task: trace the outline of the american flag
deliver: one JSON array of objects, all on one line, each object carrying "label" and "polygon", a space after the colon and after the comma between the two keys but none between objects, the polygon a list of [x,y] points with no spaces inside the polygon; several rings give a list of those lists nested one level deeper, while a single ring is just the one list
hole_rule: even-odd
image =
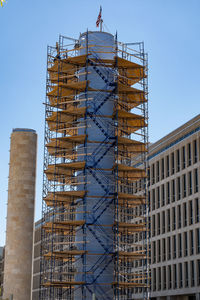
[{"label": "american flag", "polygon": [[99,25],[101,21],[101,17],[102,9],[100,5],[100,10],[96,23],[96,27],[99,27]]}]

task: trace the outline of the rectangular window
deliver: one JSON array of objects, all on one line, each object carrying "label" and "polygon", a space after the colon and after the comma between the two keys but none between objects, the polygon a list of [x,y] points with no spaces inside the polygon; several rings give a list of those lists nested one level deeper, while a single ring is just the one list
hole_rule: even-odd
[{"label": "rectangular window", "polygon": [[156,275],[156,268],[154,268],[153,271],[153,291],[157,290],[156,289],[156,280],[157,282]]},{"label": "rectangular window", "polygon": [[198,223],[200,218],[199,215],[200,214],[199,209],[199,200],[197,197],[195,200],[195,222]]},{"label": "rectangular window", "polygon": [[174,289],[178,288],[177,287],[177,271],[176,264],[174,264],[173,267],[173,275],[174,279],[173,284]]},{"label": "rectangular window", "polygon": [[183,286],[183,274],[182,267],[182,263],[179,263],[179,288],[182,288]]},{"label": "rectangular window", "polygon": [[155,166],[156,165],[152,164],[151,169],[151,175],[152,181],[151,179],[152,186],[155,182]]},{"label": "rectangular window", "polygon": [[166,287],[166,267],[165,265],[162,269],[163,274],[161,275],[163,275],[162,280],[163,284],[163,288],[165,291]]},{"label": "rectangular window", "polygon": [[190,269],[191,273],[191,286],[194,286],[195,282],[195,275],[194,271],[195,273],[194,268],[194,261],[191,261],[190,263],[190,267],[191,271]]},{"label": "rectangular window", "polygon": [[200,283],[200,259],[198,259],[197,262],[197,284],[199,287]]},{"label": "rectangular window", "polygon": [[162,261],[165,261],[166,259],[166,242],[165,238],[163,239],[162,240]]},{"label": "rectangular window", "polygon": [[182,235],[180,234],[178,234],[178,256],[179,258],[182,257]]},{"label": "rectangular window", "polygon": [[183,198],[186,197],[186,175],[185,173],[182,177],[182,187],[183,193],[182,191]]},{"label": "rectangular window", "polygon": [[153,246],[152,244],[153,248],[152,246],[152,253],[153,251],[152,256],[152,263],[156,263],[156,243],[157,242],[153,241]]},{"label": "rectangular window", "polygon": [[169,154],[166,158],[166,177],[168,177],[170,173],[169,172]]},{"label": "rectangular window", "polygon": [[175,171],[174,160],[174,153],[172,153],[171,156],[171,174],[173,175]]},{"label": "rectangular window", "polygon": [[186,164],[185,161],[186,163],[185,158],[185,146],[183,146],[182,149],[182,168],[183,170],[186,166]]},{"label": "rectangular window", "polygon": [[152,215],[152,236],[154,237],[156,232],[155,229],[156,228],[155,223],[155,215]]},{"label": "rectangular window", "polygon": [[196,163],[198,158],[197,157],[197,140],[194,140],[193,143],[193,163]]},{"label": "rectangular window", "polygon": [[189,225],[192,225],[193,223],[193,205],[192,201],[193,200],[189,201],[188,206],[189,204]]},{"label": "rectangular window", "polygon": [[161,179],[164,179],[164,171],[165,173],[164,166],[164,157],[161,161]]},{"label": "rectangular window", "polygon": [[176,171],[179,172],[180,170],[180,152],[178,149],[176,152]]},{"label": "rectangular window", "polygon": [[175,230],[176,228],[176,216],[175,207],[173,207],[172,210],[172,229]]},{"label": "rectangular window", "polygon": [[183,203],[183,225],[184,227],[187,226],[187,210],[186,203]]},{"label": "rectangular window", "polygon": [[184,265],[185,273],[184,271],[185,275],[185,287],[188,287],[189,283],[188,276],[189,276],[188,271],[188,262],[185,262]]},{"label": "rectangular window", "polygon": [[190,166],[192,162],[191,153],[191,144],[189,144],[191,143],[187,144],[187,160],[188,158],[187,166]]},{"label": "rectangular window", "polygon": [[165,232],[165,211],[163,211],[162,214],[162,234],[166,233]]},{"label": "rectangular window", "polygon": [[198,169],[195,169],[194,172],[194,192],[197,193],[198,191]]},{"label": "rectangular window", "polygon": [[168,237],[167,240],[167,255],[168,255],[167,259],[170,260],[171,260],[171,237]]},{"label": "rectangular window", "polygon": [[159,267],[158,270],[158,280],[159,278],[158,283],[158,290],[161,290],[161,279],[160,281],[161,277],[161,267]]},{"label": "rectangular window", "polygon": [[157,216],[157,235],[160,235],[160,213],[158,213]]},{"label": "rectangular window", "polygon": [[167,189],[167,204],[171,203],[170,202],[170,184],[168,181],[166,185]]},{"label": "rectangular window", "polygon": [[177,258],[176,257],[176,235],[174,235],[173,238],[173,259]]},{"label": "rectangular window", "polygon": [[158,240],[157,243],[157,262],[160,262],[161,260],[161,249],[160,240]]},{"label": "rectangular window", "polygon": [[165,204],[165,188],[163,183],[161,186],[162,202],[162,206],[166,205]]},{"label": "rectangular window", "polygon": [[157,161],[156,164],[156,182],[159,182],[160,178],[160,174],[159,161]]},{"label": "rectangular window", "polygon": [[197,228],[196,231],[196,253],[199,254],[200,252],[200,228]]},{"label": "rectangular window", "polygon": [[152,189],[151,193],[152,201],[152,210],[155,210],[155,189]]},{"label": "rectangular window", "polygon": [[178,205],[177,207],[178,221],[178,228],[181,228],[181,219],[182,221],[181,212],[181,205]]},{"label": "rectangular window", "polygon": [[188,189],[188,194],[191,195],[192,193],[192,173],[191,170],[188,174],[188,184],[189,182]]},{"label": "rectangular window", "polygon": [[171,269],[171,265],[168,265],[168,289],[171,289],[172,285],[172,280]]},{"label": "rectangular window", "polygon": [[191,229],[190,234],[190,255],[193,255],[194,253],[194,239],[193,232]]},{"label": "rectangular window", "polygon": [[177,180],[177,200],[180,200],[181,198],[181,188],[180,181],[180,177],[178,177]]},{"label": "rectangular window", "polygon": [[176,201],[175,200],[175,180],[172,180],[171,183],[172,199],[172,202]]},{"label": "rectangular window", "polygon": [[157,208],[160,208],[160,187],[157,187],[156,192],[157,190]]},{"label": "rectangular window", "polygon": [[170,209],[168,209],[167,212],[167,231],[169,232],[171,229],[171,222],[170,213]]},{"label": "rectangular window", "polygon": [[188,256],[188,239],[187,232],[184,232],[184,255],[185,257]]}]

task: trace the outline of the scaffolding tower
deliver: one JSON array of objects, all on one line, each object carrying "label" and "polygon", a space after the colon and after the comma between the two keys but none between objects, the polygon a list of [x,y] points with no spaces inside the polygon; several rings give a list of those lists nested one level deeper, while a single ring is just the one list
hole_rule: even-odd
[{"label": "scaffolding tower", "polygon": [[40,289],[40,300],[66,299],[73,300],[113,300],[149,299],[149,268],[148,264],[149,248],[149,229],[147,187],[148,112],[148,65],[143,43],[119,43],[117,38],[107,33],[90,31],[83,34],[77,39],[60,36],[55,47],[49,46],[47,56],[46,100],[45,105],[45,136],[42,219]]}]

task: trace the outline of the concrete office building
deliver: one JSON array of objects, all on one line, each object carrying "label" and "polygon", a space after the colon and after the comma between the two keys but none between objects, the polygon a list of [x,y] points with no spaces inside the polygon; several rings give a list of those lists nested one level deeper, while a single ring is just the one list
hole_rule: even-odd
[{"label": "concrete office building", "polygon": [[151,299],[200,299],[200,200],[199,183],[200,157],[200,114],[180,127],[150,146],[149,158],[150,172],[150,183],[149,194],[151,206],[150,216],[151,218]]},{"label": "concrete office building", "polygon": [[31,285],[32,263],[33,232],[34,212],[35,190],[36,155],[37,136],[35,131],[30,129],[14,129],[11,136],[10,159],[8,194],[7,223],[6,240],[4,266],[3,295],[3,300],[13,296],[14,300],[28,300],[31,296]]}]

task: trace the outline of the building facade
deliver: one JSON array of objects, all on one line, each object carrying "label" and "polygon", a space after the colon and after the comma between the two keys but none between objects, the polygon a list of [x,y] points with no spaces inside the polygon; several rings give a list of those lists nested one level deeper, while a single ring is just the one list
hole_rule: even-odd
[{"label": "building facade", "polygon": [[158,141],[150,146],[149,157],[150,176],[149,185],[149,197],[151,205],[150,209],[151,227],[151,299],[200,299],[200,194],[199,190],[200,150],[200,114],[194,118]]}]

